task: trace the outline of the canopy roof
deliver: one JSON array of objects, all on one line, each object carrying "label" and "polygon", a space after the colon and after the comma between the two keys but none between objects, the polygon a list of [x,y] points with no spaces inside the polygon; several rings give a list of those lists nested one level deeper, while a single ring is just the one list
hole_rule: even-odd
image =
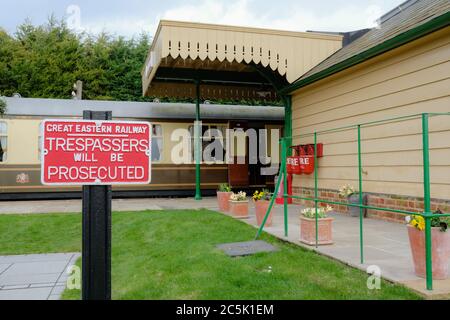
[{"label": "canopy roof", "polygon": [[[82,117],[84,110],[102,111],[107,110],[112,111],[114,118],[149,119],[153,120],[158,119],[191,120],[195,120],[195,105],[187,103],[165,103],[143,102],[117,101],[84,100],[66,99],[17,98],[16,98],[4,98],[7,103],[6,117],[47,117],[51,116],[56,117]],[[284,120],[284,108],[273,106],[224,105],[201,104],[201,118],[205,120],[257,120],[280,121]]]},{"label": "canopy roof", "polygon": [[286,85],[293,82],[316,65],[341,48],[342,44],[342,36],[305,32],[296,32],[251,28],[184,22],[161,20],[142,71],[143,94],[151,96],[196,97],[194,80],[202,81],[201,92],[202,98],[215,99],[243,99],[248,98],[273,100],[276,96],[276,91]]}]

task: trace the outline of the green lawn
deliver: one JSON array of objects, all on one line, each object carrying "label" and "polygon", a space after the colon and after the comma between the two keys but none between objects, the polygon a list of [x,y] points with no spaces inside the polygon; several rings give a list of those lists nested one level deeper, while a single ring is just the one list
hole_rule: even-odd
[{"label": "green lawn", "polygon": [[[276,245],[280,250],[274,253],[266,253],[240,258],[230,258],[214,247],[220,243],[252,240],[256,231],[253,227],[227,216],[206,210],[192,211],[158,211],[113,213],[112,244],[112,287],[113,299],[416,299],[420,297],[403,287],[382,281],[381,290],[368,290],[366,286],[367,276],[362,272],[315,253],[281,241],[265,233],[261,238]],[[13,254],[81,251],[81,214],[49,214],[45,215],[0,215],[0,254]],[[63,296],[67,299],[78,299],[81,292],[67,289]]]}]

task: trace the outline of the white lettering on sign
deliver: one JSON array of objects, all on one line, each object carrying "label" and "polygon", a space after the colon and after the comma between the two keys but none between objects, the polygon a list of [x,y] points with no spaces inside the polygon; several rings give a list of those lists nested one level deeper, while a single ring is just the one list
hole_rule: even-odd
[{"label": "white lettering on sign", "polygon": [[150,182],[151,138],[150,124],[145,122],[107,121],[84,120],[80,121],[65,120],[45,120],[43,125],[42,160],[42,175],[41,179],[43,184],[54,185],[74,184],[78,185],[101,184],[146,184]]},{"label": "white lettering on sign", "polygon": [[102,180],[109,179],[118,179],[122,180],[141,179],[144,177],[145,167],[122,166],[116,167],[97,167],[93,166],[87,167],[88,166],[77,167],[55,166],[48,166],[48,176],[51,178],[55,177],[60,180],[64,179],[79,180],[77,179],[90,180],[94,180],[98,179]]},{"label": "white lettering on sign", "polygon": [[307,158],[304,157],[300,157],[300,164],[303,165],[309,165],[309,158],[305,157]]}]

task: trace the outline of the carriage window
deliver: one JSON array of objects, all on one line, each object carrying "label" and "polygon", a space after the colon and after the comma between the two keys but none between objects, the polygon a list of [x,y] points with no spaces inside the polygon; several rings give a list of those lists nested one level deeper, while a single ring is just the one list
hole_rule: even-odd
[{"label": "carriage window", "polygon": [[[222,147],[224,151],[223,150],[222,156],[216,155],[215,149],[213,150],[211,155],[214,161],[223,161],[225,150],[225,144],[226,126],[211,125],[212,126],[204,125],[202,127],[202,153],[206,147],[217,140],[219,140]],[[191,138],[191,147],[192,161],[195,161],[195,157],[194,130],[194,126],[189,126],[189,130]],[[221,138],[217,137],[220,133],[213,133],[212,130],[218,130],[221,134]]]},{"label": "carriage window", "polygon": [[162,160],[163,145],[163,141],[162,126],[160,125],[152,125],[152,142],[151,149],[152,147],[151,153],[152,161],[157,162]]},{"label": "carriage window", "polygon": [[[211,155],[215,162],[216,161],[223,161],[224,159],[225,153],[224,155],[225,147],[225,143],[226,127],[222,126],[210,126],[211,134],[210,139],[210,143],[214,143],[218,141],[223,151],[217,155],[216,154],[216,150],[213,151]],[[217,130],[212,132],[211,133],[212,130]]]},{"label": "carriage window", "polygon": [[5,122],[0,122],[0,163],[3,162],[5,162],[7,158],[7,123]]}]

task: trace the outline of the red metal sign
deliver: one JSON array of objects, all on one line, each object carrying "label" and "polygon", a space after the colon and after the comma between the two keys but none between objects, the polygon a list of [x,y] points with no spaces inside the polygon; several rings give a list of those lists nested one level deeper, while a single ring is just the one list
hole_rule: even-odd
[{"label": "red metal sign", "polygon": [[41,150],[42,154],[41,175],[41,182],[46,185],[101,185],[124,184],[148,184],[151,179],[151,124],[146,122],[80,120],[52,120],[43,120]]}]

